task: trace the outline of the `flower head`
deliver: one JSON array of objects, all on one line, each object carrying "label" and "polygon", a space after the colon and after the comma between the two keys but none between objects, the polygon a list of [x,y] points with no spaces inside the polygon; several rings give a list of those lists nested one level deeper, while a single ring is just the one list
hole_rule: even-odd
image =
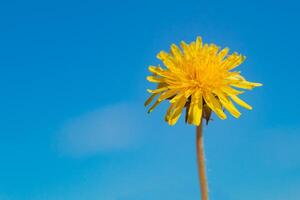
[{"label": "flower head", "polygon": [[148,92],[152,94],[149,99],[145,102],[145,106],[149,105],[157,96],[157,99],[148,112],[152,112],[155,107],[164,100],[169,100],[170,106],[166,114],[165,119],[170,125],[174,125],[178,120],[183,110],[186,109],[186,120],[189,124],[200,125],[202,117],[209,121],[212,110],[220,119],[227,119],[223,109],[224,107],[232,115],[237,118],[241,115],[233,103],[234,102],[239,105],[248,109],[253,108],[237,96],[244,91],[237,89],[246,89],[250,90],[255,87],[263,85],[259,83],[248,82],[238,71],[232,71],[245,60],[245,56],[235,53],[228,55],[229,49],[225,48],[221,50],[214,44],[202,44],[202,40],[199,36],[196,41],[189,44],[181,41],[181,49],[172,43],[170,53],[162,51],[156,56],[164,63],[165,69],[159,66],[149,66],[149,71],[153,74],[147,77],[147,80],[157,84],[156,89],[152,90],[148,89]]}]

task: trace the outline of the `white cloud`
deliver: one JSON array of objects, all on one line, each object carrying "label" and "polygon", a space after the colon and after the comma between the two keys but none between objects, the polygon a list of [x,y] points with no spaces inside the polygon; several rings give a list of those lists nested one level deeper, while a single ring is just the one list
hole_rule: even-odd
[{"label": "white cloud", "polygon": [[141,121],[142,117],[139,117],[139,113],[134,104],[120,103],[121,104],[110,105],[100,109],[82,115],[69,121],[64,125],[59,134],[59,149],[66,153],[77,156],[94,154],[104,152],[128,149],[135,145],[140,135]]}]

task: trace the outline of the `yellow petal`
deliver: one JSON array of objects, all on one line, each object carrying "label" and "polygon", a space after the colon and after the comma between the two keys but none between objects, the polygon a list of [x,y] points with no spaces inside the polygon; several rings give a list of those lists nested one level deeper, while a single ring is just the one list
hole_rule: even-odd
[{"label": "yellow petal", "polygon": [[161,77],[151,76],[147,76],[147,80],[150,82],[158,83],[162,83],[163,82],[163,78]]},{"label": "yellow petal", "polygon": [[174,103],[178,102],[181,98],[181,97],[185,95],[181,93],[181,94],[176,95],[175,97],[170,100],[170,103]]},{"label": "yellow petal", "polygon": [[175,105],[176,104],[171,104],[168,109],[165,116],[165,121],[167,121],[168,122],[170,118],[170,116],[172,112]]},{"label": "yellow petal", "polygon": [[156,95],[158,95],[158,93],[154,93],[156,94],[153,94],[145,101],[144,106],[146,106],[150,104],[152,102]]},{"label": "yellow petal", "polygon": [[165,75],[166,71],[160,67],[153,66],[149,66],[148,69],[149,71],[156,75],[163,76]]},{"label": "yellow petal", "polygon": [[182,54],[179,48],[174,44],[172,44],[171,47],[171,52],[174,57],[177,61],[180,61],[182,57]]},{"label": "yellow petal", "polygon": [[226,77],[225,80],[228,81],[229,84],[233,83],[237,83],[242,81],[246,81],[245,80],[242,76],[238,76],[238,74],[231,74],[234,72],[231,72],[230,76]]},{"label": "yellow petal", "polygon": [[150,108],[148,111],[148,113],[151,113],[160,102],[157,100]]},{"label": "yellow petal", "polygon": [[183,95],[186,99],[192,94],[193,90],[191,89],[189,89],[185,91],[180,93],[180,94],[175,96],[175,97],[170,100],[170,103],[174,103],[178,102],[181,98]]},{"label": "yellow petal", "polygon": [[146,90],[150,93],[154,93],[152,94],[156,93],[160,93],[166,91],[164,90],[168,90],[168,87],[164,87],[160,88],[154,90],[148,89]]},{"label": "yellow petal", "polygon": [[174,125],[178,120],[181,115],[183,109],[186,103],[186,99],[185,96],[181,96],[181,97],[176,104],[172,113],[169,118],[168,122],[170,125]]},{"label": "yellow petal", "polygon": [[184,56],[187,58],[185,59],[189,59],[191,56],[190,52],[189,47],[186,43],[182,41],[181,43],[181,47],[183,50]]},{"label": "yellow petal", "polygon": [[251,106],[239,98],[238,96],[234,95],[229,95],[231,99],[237,103],[239,105],[247,109],[251,110],[253,108]]},{"label": "yellow petal", "polygon": [[196,91],[195,94],[193,94],[191,98],[191,102],[188,115],[188,123],[193,124],[197,126],[201,123],[202,115],[202,105],[203,107],[202,94],[198,91]]},{"label": "yellow petal", "polygon": [[244,93],[244,91],[240,91],[232,88],[228,86],[225,86],[220,89],[223,91],[228,95],[236,95]]},{"label": "yellow petal", "polygon": [[232,54],[225,59],[223,63],[222,61],[222,66],[226,68],[227,70],[231,70],[238,66],[242,63],[243,63],[246,58],[245,56],[240,55],[235,52],[235,53]]},{"label": "yellow petal", "polygon": [[209,47],[209,49],[208,50],[210,55],[214,55],[217,54],[217,53],[219,49],[219,47],[218,46],[214,44],[210,44]]},{"label": "yellow petal", "polygon": [[230,114],[237,118],[241,115],[241,114],[234,105],[231,101],[223,92],[219,91],[218,91],[213,92],[217,95],[220,100],[221,104],[230,112]]},{"label": "yellow petal", "polygon": [[176,90],[169,90],[167,91],[166,91],[159,96],[158,101],[162,101],[173,96],[177,94],[179,92]]},{"label": "yellow petal", "polygon": [[161,51],[157,56],[157,58],[161,60],[168,69],[172,69],[177,67],[176,66],[174,60],[173,60],[171,55],[170,55],[164,51]]},{"label": "yellow petal", "polygon": [[261,86],[263,85],[259,83],[255,83],[246,81],[242,81],[238,82],[230,84],[232,86],[240,88],[245,89],[251,90],[252,89],[255,87]]},{"label": "yellow petal", "polygon": [[196,40],[196,50],[198,50],[202,48],[202,39],[199,35]]},{"label": "yellow petal", "polygon": [[220,104],[219,100],[216,99],[214,95],[210,93],[205,93],[207,94],[203,94],[205,95],[203,96],[206,103],[217,115],[219,117],[222,119],[226,119],[226,116],[222,109],[222,108]]},{"label": "yellow petal", "polygon": [[255,87],[259,87],[264,85],[262,83],[258,83],[251,82]]},{"label": "yellow petal", "polygon": [[219,61],[220,60],[221,60],[228,54],[229,50],[229,48],[225,48],[221,50],[218,54]]},{"label": "yellow petal", "polygon": [[193,42],[191,42],[189,46],[190,50],[190,53],[193,55],[197,54],[196,53],[196,44],[193,40]]}]

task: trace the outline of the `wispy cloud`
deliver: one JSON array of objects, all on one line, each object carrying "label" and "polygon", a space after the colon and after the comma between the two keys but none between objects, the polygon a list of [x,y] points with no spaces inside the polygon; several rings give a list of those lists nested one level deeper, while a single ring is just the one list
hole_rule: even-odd
[{"label": "wispy cloud", "polygon": [[62,128],[59,133],[59,149],[64,152],[75,156],[79,156],[97,154],[97,153],[127,149],[136,144],[136,142],[140,136],[139,133],[141,125],[141,117],[139,117],[139,112],[133,104],[125,103],[120,103],[118,104],[110,105],[82,115],[68,121]]}]

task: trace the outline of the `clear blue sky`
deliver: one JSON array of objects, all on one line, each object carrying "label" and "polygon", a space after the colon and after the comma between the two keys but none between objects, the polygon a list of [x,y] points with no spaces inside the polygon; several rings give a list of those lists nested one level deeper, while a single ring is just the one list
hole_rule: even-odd
[{"label": "clear blue sky", "polygon": [[205,42],[213,42],[223,47],[229,46],[231,50],[245,54],[247,59],[240,69],[248,80],[262,82],[264,86],[244,94],[243,98],[254,107],[253,111],[242,110],[241,118],[221,121],[214,116],[214,121],[205,128],[205,140],[211,200],[284,200],[298,200],[300,196],[300,162],[299,83],[300,63],[298,54],[300,43],[299,12],[300,4],[295,1],[287,0],[279,3],[275,1],[190,1],[124,1],[20,1],[0,1],[0,200],[160,200],[171,199],[176,200],[199,199],[198,183],[195,156],[195,138],[194,127],[186,125],[182,122],[171,128],[162,120],[167,104],[162,105],[149,116],[143,107],[143,102],[148,95],[145,89],[152,86],[145,80],[148,65],[159,63],[155,55],[162,49],[168,50],[170,43],[184,40],[188,42],[201,35]]}]

